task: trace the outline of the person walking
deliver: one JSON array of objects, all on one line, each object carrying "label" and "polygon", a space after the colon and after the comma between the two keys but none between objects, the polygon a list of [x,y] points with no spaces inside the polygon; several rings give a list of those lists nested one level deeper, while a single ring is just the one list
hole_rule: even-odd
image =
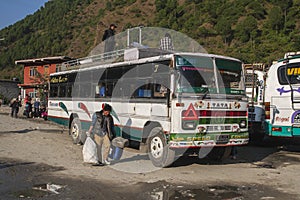
[{"label": "person walking", "polygon": [[19,98],[16,98],[12,99],[12,100],[10,104],[11,110],[11,117],[13,117],[17,118],[19,110],[19,108],[21,105],[18,99]]},{"label": "person walking", "polygon": [[102,39],[105,43],[104,51],[105,53],[114,51],[115,45],[115,39],[114,37],[115,33],[115,29],[118,27],[114,24],[111,24],[109,28],[106,30],[104,32]]},{"label": "person walking", "polygon": [[168,33],[166,33],[164,37],[160,40],[160,49],[164,50],[168,50],[173,51],[174,49],[172,39],[170,34]]},{"label": "person walking", "polygon": [[[97,152],[99,163],[98,161],[97,165],[109,165],[108,157],[110,149],[111,141],[115,136],[114,127],[114,122],[112,117],[110,114],[111,110],[112,112],[112,108],[109,104],[105,104],[102,110],[98,112],[95,112],[92,117],[92,123],[87,133],[87,134],[91,135],[91,133],[93,133],[95,142],[97,146]],[[102,150],[102,146],[103,148],[103,153]]]}]

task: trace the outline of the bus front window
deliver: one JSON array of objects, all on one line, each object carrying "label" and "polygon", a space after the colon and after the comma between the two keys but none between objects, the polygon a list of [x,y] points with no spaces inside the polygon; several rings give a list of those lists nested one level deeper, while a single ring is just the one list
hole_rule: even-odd
[{"label": "bus front window", "polygon": [[223,58],[216,58],[201,56],[176,56],[176,68],[179,73],[179,79],[177,89],[178,92],[187,93],[207,93],[207,92],[211,93],[238,94],[243,94],[244,86],[242,76],[242,63],[237,60],[231,60]]},{"label": "bus front window", "polygon": [[215,83],[213,65],[213,59],[209,58],[210,57],[192,56],[177,56],[176,59],[176,69],[178,69],[180,76],[179,74],[180,79],[178,83],[178,92],[191,93],[205,93],[208,89],[209,88],[213,88],[215,87]]},{"label": "bus front window", "polygon": [[242,63],[237,61],[224,59],[216,58],[216,65],[218,72],[219,82],[218,80],[220,91],[221,93],[234,94],[239,94],[243,93],[244,85],[242,77]]}]

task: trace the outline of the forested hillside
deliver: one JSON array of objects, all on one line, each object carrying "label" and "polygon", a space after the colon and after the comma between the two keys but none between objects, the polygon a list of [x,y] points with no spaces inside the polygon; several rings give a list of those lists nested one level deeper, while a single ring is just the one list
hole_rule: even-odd
[{"label": "forested hillside", "polygon": [[0,38],[4,37],[5,41],[0,41],[0,78],[9,78],[20,75],[20,68],[16,70],[15,60],[49,56],[65,55],[71,57],[84,57],[101,41],[102,34],[111,22],[118,25],[117,32],[122,32],[128,28],[140,25],[169,28],[186,34],[197,41],[210,53],[214,53],[236,57],[247,63],[256,62],[270,63],[274,60],[282,57],[286,51],[300,51],[300,0],[177,0],[57,0],[53,0],[48,2],[35,13],[16,23],[0,31]]}]

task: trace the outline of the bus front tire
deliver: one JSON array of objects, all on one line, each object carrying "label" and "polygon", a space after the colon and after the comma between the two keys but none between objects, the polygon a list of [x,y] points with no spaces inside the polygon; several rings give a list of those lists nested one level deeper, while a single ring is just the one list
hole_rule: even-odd
[{"label": "bus front tire", "polygon": [[74,144],[82,144],[83,142],[81,138],[82,138],[82,134],[81,123],[79,119],[80,118],[75,117],[72,121],[70,129],[70,134],[72,138]]},{"label": "bus front tire", "polygon": [[151,161],[154,166],[159,167],[167,167],[173,163],[175,158],[175,151],[169,148],[169,147],[166,142],[166,140],[160,127],[156,127],[151,130],[148,140],[148,154]]}]

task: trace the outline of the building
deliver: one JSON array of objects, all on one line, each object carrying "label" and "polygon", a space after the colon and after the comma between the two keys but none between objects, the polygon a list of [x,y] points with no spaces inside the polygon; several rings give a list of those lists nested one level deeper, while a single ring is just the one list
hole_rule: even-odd
[{"label": "building", "polygon": [[18,86],[20,82],[18,80],[14,79],[15,80],[0,80],[0,98],[4,104],[9,103],[10,100],[14,98],[17,98],[19,94],[19,88]]},{"label": "building", "polygon": [[61,69],[62,63],[71,60],[71,58],[64,56],[57,56],[55,57],[50,57],[31,59],[23,60],[19,60],[15,61],[16,66],[17,65],[23,65],[24,78],[24,82],[23,84],[19,84],[23,98],[24,98],[26,94],[34,98],[37,97],[42,99],[47,96],[48,88],[49,75],[52,73],[61,71]]}]

